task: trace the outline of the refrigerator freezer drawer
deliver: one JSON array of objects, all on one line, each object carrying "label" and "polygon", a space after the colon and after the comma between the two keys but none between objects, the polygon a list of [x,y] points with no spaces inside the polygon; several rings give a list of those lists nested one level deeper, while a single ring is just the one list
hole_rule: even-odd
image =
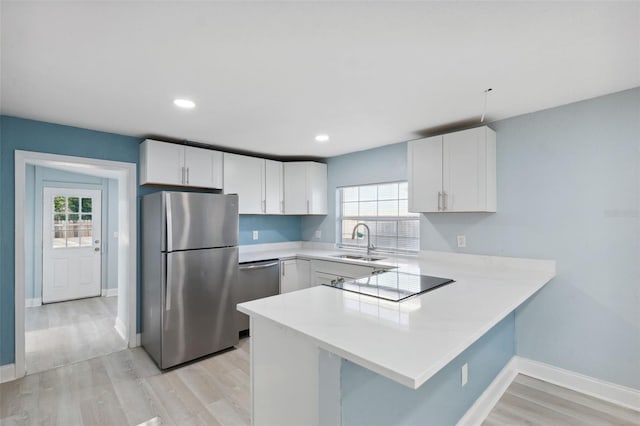
[{"label": "refrigerator freezer drawer", "polygon": [[166,270],[166,279],[162,299],[162,343],[161,368],[167,368],[232,346],[238,343],[238,336],[235,325],[235,298],[234,289],[237,279],[238,247],[182,251],[165,254]]}]

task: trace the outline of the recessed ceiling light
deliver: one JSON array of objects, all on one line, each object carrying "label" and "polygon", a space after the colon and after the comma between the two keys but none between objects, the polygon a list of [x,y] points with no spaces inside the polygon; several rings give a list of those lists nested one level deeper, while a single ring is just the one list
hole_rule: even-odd
[{"label": "recessed ceiling light", "polygon": [[329,141],[329,135],[325,134],[319,134],[315,136],[315,141],[320,143],[324,143]]},{"label": "recessed ceiling light", "polygon": [[175,105],[182,108],[191,109],[195,107],[195,103],[193,101],[185,99],[175,99],[173,102]]}]

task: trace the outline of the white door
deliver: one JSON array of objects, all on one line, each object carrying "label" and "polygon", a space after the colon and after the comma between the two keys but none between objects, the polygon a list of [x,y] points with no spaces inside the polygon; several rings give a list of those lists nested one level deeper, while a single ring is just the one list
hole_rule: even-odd
[{"label": "white door", "polygon": [[409,178],[408,182],[409,194],[409,212],[440,212],[443,205],[442,194],[443,150],[442,136],[436,136],[420,140],[409,142],[408,146]]},{"label": "white door", "polygon": [[185,182],[188,186],[223,189],[223,156],[222,152],[200,148],[186,146],[185,149],[185,165],[186,171]]},{"label": "white door", "polygon": [[55,302],[97,296],[101,295],[101,190],[95,190],[45,187],[43,191],[43,282],[42,294],[43,303]]},{"label": "white door", "polygon": [[272,160],[265,160],[265,214],[284,214],[284,199],[283,194],[284,190],[283,183],[283,162]]},{"label": "white door", "polygon": [[264,214],[265,209],[264,186],[264,172],[265,160],[260,158],[234,154],[224,153],[224,192],[228,194],[238,194],[239,200],[239,214]]},{"label": "white door", "polygon": [[304,215],[309,213],[309,201],[307,197],[307,168],[305,162],[284,162],[284,212],[289,215],[293,214],[297,215],[299,214]]},{"label": "white door", "polygon": [[480,211],[486,209],[486,177],[487,173],[486,166],[486,153],[485,128],[481,127],[444,135],[443,152],[443,189],[445,198],[444,202],[447,211],[463,212],[468,211]]}]

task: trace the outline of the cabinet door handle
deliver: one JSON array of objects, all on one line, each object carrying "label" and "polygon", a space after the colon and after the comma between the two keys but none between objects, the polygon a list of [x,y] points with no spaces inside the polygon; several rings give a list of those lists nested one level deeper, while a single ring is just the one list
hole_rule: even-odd
[{"label": "cabinet door handle", "polygon": [[281,264],[282,270],[282,275],[284,278],[285,274],[285,271],[286,263],[282,262]]},{"label": "cabinet door handle", "polygon": [[181,169],[181,174],[182,172],[181,179],[182,184],[183,184],[187,183],[185,181],[185,168],[184,165]]},{"label": "cabinet door handle", "polygon": [[311,201],[307,200],[307,207],[306,205],[307,209],[307,215],[310,211],[310,202]]},{"label": "cabinet door handle", "polygon": [[280,211],[283,215],[284,213],[284,200],[281,200],[280,203]]},{"label": "cabinet door handle", "polygon": [[189,184],[189,168],[186,168],[186,183]]},{"label": "cabinet door handle", "polygon": [[266,200],[262,200],[262,209],[263,213],[266,213]]},{"label": "cabinet door handle", "polygon": [[443,210],[447,210],[448,208],[448,195],[447,193],[443,191]]},{"label": "cabinet door handle", "polygon": [[441,204],[442,194],[439,190],[438,195],[438,211],[441,211],[442,209]]}]

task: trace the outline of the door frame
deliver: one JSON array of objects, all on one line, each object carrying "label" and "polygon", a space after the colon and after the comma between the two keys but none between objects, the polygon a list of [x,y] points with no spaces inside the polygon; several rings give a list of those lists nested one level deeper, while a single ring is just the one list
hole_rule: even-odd
[{"label": "door frame", "polygon": [[137,198],[137,167],[134,163],[16,150],[15,155],[15,299],[14,303],[15,321],[15,378],[23,377],[26,373],[25,356],[25,218],[24,214],[26,198],[26,165],[43,166],[117,180],[118,184],[118,295],[118,315],[116,319],[116,329],[127,342],[129,347],[139,346],[140,340],[137,333]]}]

